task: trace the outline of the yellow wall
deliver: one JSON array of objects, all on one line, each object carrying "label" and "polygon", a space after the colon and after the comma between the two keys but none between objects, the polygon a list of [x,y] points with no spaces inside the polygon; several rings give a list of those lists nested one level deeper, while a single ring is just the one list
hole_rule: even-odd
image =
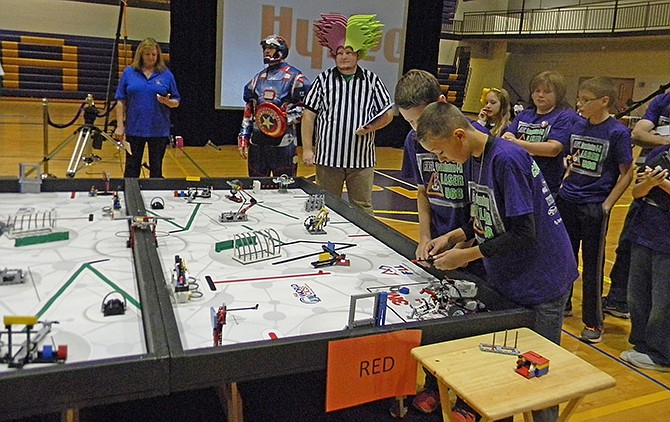
[{"label": "yellow wall", "polygon": [[464,43],[471,46],[471,56],[470,65],[471,69],[462,110],[465,112],[477,114],[481,108],[480,100],[482,89],[486,87],[502,87],[503,79],[505,72],[505,63],[507,55],[507,42],[504,41],[488,42]]},{"label": "yellow wall", "polygon": [[[0,0],[0,28],[5,30],[59,34],[97,37],[114,39],[116,35],[119,12],[119,6],[87,3],[58,0]],[[140,40],[151,36],[161,43],[169,43],[170,11],[152,10],[129,7],[126,14],[127,20],[127,38],[135,40]],[[124,36],[123,28],[120,35]]]},{"label": "yellow wall", "polygon": [[[635,78],[635,86],[632,100],[641,100],[658,89],[660,85],[670,82],[670,52],[667,39],[663,41],[651,37],[638,39],[622,38],[618,40],[598,42],[564,44],[558,48],[550,48],[540,45],[513,50],[509,55],[505,71],[505,78],[527,99],[529,79],[540,71],[549,70],[556,70],[565,77],[568,85],[567,101],[573,105],[577,94],[577,87],[580,77],[604,76],[618,78]],[[637,110],[636,114],[643,113],[644,107]]]}]

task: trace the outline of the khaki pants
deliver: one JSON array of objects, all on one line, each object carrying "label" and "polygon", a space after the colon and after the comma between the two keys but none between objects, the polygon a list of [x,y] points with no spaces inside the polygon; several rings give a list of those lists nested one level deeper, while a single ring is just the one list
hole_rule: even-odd
[{"label": "khaki pants", "polygon": [[338,197],[341,197],[344,183],[346,180],[347,191],[350,204],[373,216],[372,197],[372,191],[374,175],[374,168],[339,168],[322,166],[316,165],[316,183],[326,191]]}]

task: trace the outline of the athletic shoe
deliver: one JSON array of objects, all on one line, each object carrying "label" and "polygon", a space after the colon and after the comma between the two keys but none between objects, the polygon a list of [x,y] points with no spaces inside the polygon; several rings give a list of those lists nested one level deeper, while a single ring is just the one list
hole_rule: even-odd
[{"label": "athletic shoe", "polygon": [[440,400],[438,391],[424,391],[413,398],[412,403],[413,407],[423,413],[428,414],[434,412],[440,405]]},{"label": "athletic shoe", "polygon": [[598,343],[602,341],[602,336],[604,329],[600,328],[585,327],[582,331],[580,338],[583,341],[589,343]]},{"label": "athletic shoe", "polygon": [[625,319],[630,319],[630,314],[628,310],[628,307],[626,303],[619,303],[613,304],[615,303],[609,301],[607,297],[603,297],[602,300],[603,308],[603,312],[611,315],[618,318]]},{"label": "athletic shoe", "polygon": [[474,413],[465,409],[459,407],[455,407],[452,411],[452,420],[455,422],[475,422],[477,419],[477,415]]},{"label": "athletic shoe", "polygon": [[639,368],[658,371],[663,372],[670,372],[670,367],[656,364],[647,354],[641,353],[633,349],[632,349],[621,352],[620,358],[624,361],[629,363],[634,366]]}]

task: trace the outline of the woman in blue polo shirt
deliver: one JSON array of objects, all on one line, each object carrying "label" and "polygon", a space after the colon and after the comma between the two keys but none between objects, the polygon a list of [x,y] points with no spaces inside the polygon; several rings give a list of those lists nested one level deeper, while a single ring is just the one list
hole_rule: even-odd
[{"label": "woman in blue polo shirt", "polygon": [[170,137],[170,109],[179,107],[180,97],[173,74],[167,68],[161,54],[160,45],[152,38],[147,38],[138,45],[132,65],[125,69],[120,79],[115,97],[117,101],[116,109],[117,125],[115,136],[119,139],[125,138],[130,146],[130,153],[126,152],[125,177],[139,178],[145,145],[149,144],[149,156],[150,178],[161,178],[163,157]]}]

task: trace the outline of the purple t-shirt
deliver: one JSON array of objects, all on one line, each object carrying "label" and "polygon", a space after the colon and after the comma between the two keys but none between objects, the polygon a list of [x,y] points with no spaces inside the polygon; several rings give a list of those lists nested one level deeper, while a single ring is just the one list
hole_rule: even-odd
[{"label": "purple t-shirt", "polygon": [[[662,126],[666,126],[670,124],[670,93],[665,93],[654,98],[648,107],[642,119],[650,121],[653,123],[655,128]],[[640,165],[644,164],[646,157],[653,148],[643,148],[636,163],[636,164]]]},{"label": "purple t-shirt", "polygon": [[507,232],[508,218],[533,214],[535,222],[536,240],[533,244],[519,245],[505,253],[484,259],[488,279],[503,296],[520,305],[531,306],[556,300],[567,291],[578,276],[577,267],[566,230],[553,198],[537,164],[527,152],[517,145],[499,138],[490,138],[482,162],[470,159],[469,189],[476,239],[481,243]]},{"label": "purple t-shirt", "polygon": [[424,185],[430,205],[432,217],[431,226],[431,236],[437,237],[461,226],[469,221],[468,199],[463,165],[454,163],[440,163],[436,156],[422,147],[416,138],[416,133],[413,129],[406,137],[404,153],[406,161],[408,179],[418,185]]},{"label": "purple t-shirt", "polygon": [[563,181],[559,193],[562,198],[575,203],[603,203],[615,185],[620,175],[619,164],[632,164],[632,155],[631,138],[629,129],[610,116],[602,123],[593,126],[587,119],[581,119],[575,122],[570,139],[570,154],[573,158],[572,168],[569,175]]},{"label": "purple t-shirt", "polygon": [[652,122],[656,127],[670,124],[670,93],[665,93],[654,98],[648,107],[643,117],[643,118]]},{"label": "purple t-shirt", "polygon": [[[659,252],[666,254],[670,254],[670,232],[667,227],[670,227],[670,211],[666,211],[642,201],[642,205],[631,221],[629,228],[629,239],[633,242]],[[650,160],[667,151],[670,149],[670,145],[654,148],[648,155],[646,160]]]},{"label": "purple t-shirt", "polygon": [[[535,108],[524,110],[518,114],[506,131],[514,134],[517,139],[534,143],[555,140],[561,143],[565,151],[568,147],[570,132],[573,122],[580,117],[571,109],[555,109],[545,115],[537,114]],[[563,160],[564,154],[560,153],[557,157],[548,157],[534,156],[550,189],[554,193],[558,191],[564,172]]]}]

